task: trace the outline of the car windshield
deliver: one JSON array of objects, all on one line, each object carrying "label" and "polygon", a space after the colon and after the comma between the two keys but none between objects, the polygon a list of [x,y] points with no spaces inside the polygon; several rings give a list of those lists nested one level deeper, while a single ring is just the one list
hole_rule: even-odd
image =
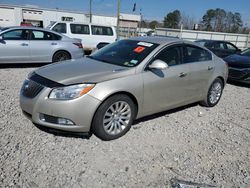
[{"label": "car windshield", "polygon": [[241,53],[241,54],[245,56],[249,56],[250,58],[250,48],[249,48],[245,50]]},{"label": "car windshield", "polygon": [[139,41],[131,40],[121,40],[106,46],[88,57],[90,58],[107,63],[121,66],[130,67],[134,67],[141,63],[149,54],[151,52],[159,45],[157,44]]}]

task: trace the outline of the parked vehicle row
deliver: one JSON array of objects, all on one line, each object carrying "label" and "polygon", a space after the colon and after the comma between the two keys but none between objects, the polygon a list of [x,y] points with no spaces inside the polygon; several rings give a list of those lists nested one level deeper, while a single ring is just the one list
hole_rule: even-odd
[{"label": "parked vehicle row", "polygon": [[28,27],[24,26],[22,27],[15,27],[5,28],[0,31],[0,63],[8,64],[9,63],[45,63],[61,61],[71,59],[75,59],[83,57],[84,53],[80,39],[73,39],[53,31],[48,30],[34,27]]},{"label": "parked vehicle row", "polygon": [[222,95],[223,88],[226,83],[228,72],[225,62],[206,49],[193,43],[174,38],[162,37],[139,37],[125,40],[121,40],[106,46],[91,55],[72,62],[67,61],[46,66],[32,72],[24,82],[20,94],[20,105],[25,115],[30,118],[32,122],[47,127],[59,130],[82,133],[83,132],[92,132],[98,137],[104,140],[110,140],[118,138],[122,136],[128,132],[133,121],[138,118],[148,115],[196,102],[201,102],[204,106],[213,107],[218,103]]},{"label": "parked vehicle row", "polygon": [[72,38],[77,38],[82,40],[82,44],[85,51],[91,51],[96,48],[97,44],[101,42],[104,43],[112,43],[116,41],[117,37],[116,31],[114,27],[102,25],[93,24],[79,23],[73,22],[75,23],[67,22],[57,22],[50,26],[49,25],[49,29],[65,35]]}]

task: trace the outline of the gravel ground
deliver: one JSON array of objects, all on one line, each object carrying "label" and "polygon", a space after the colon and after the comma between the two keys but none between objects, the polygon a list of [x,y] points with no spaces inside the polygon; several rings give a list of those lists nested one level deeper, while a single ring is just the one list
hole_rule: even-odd
[{"label": "gravel ground", "polygon": [[170,182],[175,179],[189,181],[219,187],[250,187],[250,88],[242,87],[228,84],[225,88],[223,96],[219,104],[213,108],[205,108],[198,105],[194,105],[176,110],[166,112],[139,120],[135,124],[127,134],[120,139],[108,142],[104,142],[93,136],[88,139],[64,136],[64,135],[57,136],[40,130],[21,114],[19,106],[19,92],[21,85],[27,74],[36,68],[22,67],[5,68],[0,70],[0,130],[1,134],[0,141],[0,187],[120,187],[171,187]]}]

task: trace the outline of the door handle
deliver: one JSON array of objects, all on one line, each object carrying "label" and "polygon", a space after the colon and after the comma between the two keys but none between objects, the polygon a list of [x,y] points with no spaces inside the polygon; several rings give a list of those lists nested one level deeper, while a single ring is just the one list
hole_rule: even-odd
[{"label": "door handle", "polygon": [[21,46],[28,46],[28,44],[26,43],[22,43]]},{"label": "door handle", "polygon": [[52,41],[51,45],[57,45],[57,43],[53,42]]},{"label": "door handle", "polygon": [[214,67],[210,66],[208,66],[208,70],[211,71],[209,70],[213,70]]},{"label": "door handle", "polygon": [[183,77],[187,76],[187,73],[181,72],[179,75],[179,77]]}]

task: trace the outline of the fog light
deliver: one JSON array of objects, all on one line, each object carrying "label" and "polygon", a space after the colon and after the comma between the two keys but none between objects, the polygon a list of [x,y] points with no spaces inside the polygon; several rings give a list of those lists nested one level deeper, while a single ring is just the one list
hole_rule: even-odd
[{"label": "fog light", "polygon": [[70,125],[74,125],[76,124],[72,121],[68,119],[59,117],[56,117],[44,114],[39,114],[39,116],[40,120],[44,122],[56,124],[63,125],[67,125],[72,126]]},{"label": "fog light", "polygon": [[71,120],[64,118],[57,118],[57,123],[63,125],[74,125],[74,124]]}]

